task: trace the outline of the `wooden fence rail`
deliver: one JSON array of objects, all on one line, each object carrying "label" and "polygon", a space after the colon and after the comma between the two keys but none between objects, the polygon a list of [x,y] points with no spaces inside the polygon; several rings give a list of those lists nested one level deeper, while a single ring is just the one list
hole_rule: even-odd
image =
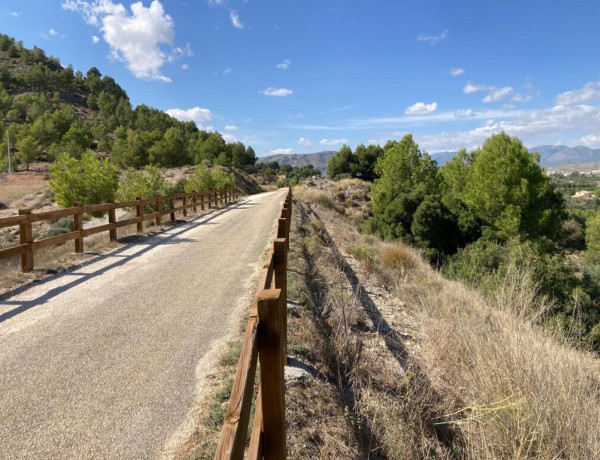
[{"label": "wooden fence rail", "polygon": [[[89,205],[82,205],[76,202],[73,207],[52,211],[33,213],[31,209],[20,209],[18,216],[0,218],[0,228],[19,226],[20,244],[9,248],[0,249],[0,259],[21,256],[21,272],[28,272],[34,269],[34,252],[40,249],[74,240],[75,252],[84,252],[84,237],[103,232],[109,232],[109,239],[114,242],[117,238],[117,229],[125,226],[137,224],[137,232],[142,232],[144,221],[153,220],[160,226],[162,216],[169,214],[172,221],[176,219],[176,212],[181,212],[186,217],[189,209],[196,213],[198,205],[202,210],[213,205],[224,204],[239,199],[239,190],[235,187],[229,190],[214,190],[159,196],[143,199],[137,196],[136,200],[125,202],[113,202]],[[34,241],[32,223],[67,217],[73,216],[73,231],[59,235],[41,239]],[[83,229],[83,214],[96,212],[108,212],[108,224]],[[120,221],[116,220],[116,209],[135,208],[136,217]],[[154,213],[144,213],[144,206],[153,206]]]},{"label": "wooden fence rail", "polygon": [[[230,398],[215,457],[219,460],[229,459],[234,460],[243,459],[246,451],[248,459],[284,459],[286,455],[285,401],[284,392],[284,369],[287,359],[287,258],[292,210],[292,194],[290,189],[286,198],[279,218],[275,226],[274,241],[261,273],[257,292],[246,328],[243,345]],[[246,450],[246,444],[258,362],[260,365],[260,377],[249,445]]]}]

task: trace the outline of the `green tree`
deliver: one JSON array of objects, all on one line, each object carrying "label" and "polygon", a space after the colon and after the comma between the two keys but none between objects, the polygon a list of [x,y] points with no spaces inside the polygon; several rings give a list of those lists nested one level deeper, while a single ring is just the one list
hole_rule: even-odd
[{"label": "green tree", "polygon": [[350,147],[345,144],[339,151],[335,153],[329,161],[326,168],[327,175],[331,180],[343,174],[351,174],[356,161],[355,157]]},{"label": "green tree", "polygon": [[[147,166],[142,170],[136,170],[130,167],[125,174],[125,180],[119,186],[116,196],[119,201],[134,201],[137,197],[148,198],[158,195],[166,195],[169,190],[169,185],[162,175],[158,167],[152,166]],[[145,206],[145,212],[149,213],[153,211],[153,204]]]},{"label": "green tree", "polygon": [[471,209],[504,240],[517,236],[528,239],[544,236],[553,240],[560,230],[566,214],[563,200],[539,165],[539,155],[530,153],[517,137],[511,137],[502,132],[487,139],[481,149],[472,152],[472,164],[469,168],[461,198],[465,205]]},{"label": "green tree", "polygon": [[357,177],[363,180],[373,182],[378,176],[375,171],[375,168],[378,160],[383,156],[384,150],[378,145],[374,145],[372,144],[365,147],[362,143],[356,149],[354,154],[355,156],[355,164],[352,173],[353,177]]},{"label": "green tree", "polygon": [[17,148],[18,150],[17,157],[20,162],[21,163],[26,165],[26,169],[29,170],[30,163],[40,156],[42,151],[40,146],[35,140],[32,136],[28,136],[21,139],[17,142]]},{"label": "green tree", "polygon": [[76,201],[85,204],[97,204],[107,202],[114,199],[118,186],[118,175],[115,167],[111,165],[107,159],[100,161],[93,152],[87,151],[79,161],[66,154],[59,154],[55,163],[50,166],[50,178],[49,185],[54,194],[57,203],[62,207],[71,207]]},{"label": "green tree", "polygon": [[372,189],[373,210],[374,216],[369,226],[383,237],[388,239],[402,237],[411,240],[411,228],[413,221],[413,216],[419,206],[426,196],[438,193],[437,167],[435,162],[426,152],[422,152],[413,140],[412,135],[408,134],[399,142],[388,143],[384,149],[384,154],[377,163],[376,172],[381,177],[375,180]]},{"label": "green tree", "polygon": [[216,186],[212,172],[206,165],[205,163],[200,163],[202,164],[198,165],[189,177],[184,186],[187,193],[203,191],[216,189]]}]

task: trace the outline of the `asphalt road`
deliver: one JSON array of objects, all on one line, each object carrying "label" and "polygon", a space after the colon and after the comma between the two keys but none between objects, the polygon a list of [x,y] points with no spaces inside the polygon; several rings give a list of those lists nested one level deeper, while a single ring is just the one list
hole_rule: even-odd
[{"label": "asphalt road", "polygon": [[84,266],[25,289],[12,297],[0,300],[0,459],[43,458],[116,458],[133,459],[156,458],[164,454],[165,445],[187,421],[197,401],[198,377],[212,369],[196,369],[204,356],[214,351],[239,323],[240,314],[249,306],[257,275],[286,191],[278,191],[258,195],[181,224],[144,241],[125,246]]}]

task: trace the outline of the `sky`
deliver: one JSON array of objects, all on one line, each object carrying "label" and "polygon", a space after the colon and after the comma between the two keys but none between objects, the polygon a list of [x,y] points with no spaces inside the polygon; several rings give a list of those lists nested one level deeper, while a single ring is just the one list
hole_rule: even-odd
[{"label": "sky", "polygon": [[436,0],[330,0],[326,1],[304,0],[145,0],[136,2],[109,0],[3,0],[0,7],[0,31],[21,40],[29,48],[35,45],[84,73],[92,66],[113,77],[125,89],[134,105],[144,104],[161,109],[182,120],[196,122],[201,129],[220,131],[229,142],[238,140],[253,146],[259,156],[275,153],[304,153],[339,149],[343,144],[382,143],[411,133],[421,148],[432,153],[475,147],[500,130],[520,137],[528,147],[549,144],[600,146],[600,2],[596,0]]}]

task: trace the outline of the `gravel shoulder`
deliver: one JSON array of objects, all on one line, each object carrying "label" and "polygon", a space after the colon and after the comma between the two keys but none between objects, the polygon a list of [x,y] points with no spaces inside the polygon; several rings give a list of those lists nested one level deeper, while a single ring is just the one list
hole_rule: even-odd
[{"label": "gravel shoulder", "polygon": [[123,247],[82,266],[30,287],[0,302],[0,458],[158,458],[189,430],[204,373],[211,369],[202,369],[237,324],[242,313],[249,305],[255,279],[285,194],[283,190],[253,196],[229,207],[188,221],[141,242]]}]

